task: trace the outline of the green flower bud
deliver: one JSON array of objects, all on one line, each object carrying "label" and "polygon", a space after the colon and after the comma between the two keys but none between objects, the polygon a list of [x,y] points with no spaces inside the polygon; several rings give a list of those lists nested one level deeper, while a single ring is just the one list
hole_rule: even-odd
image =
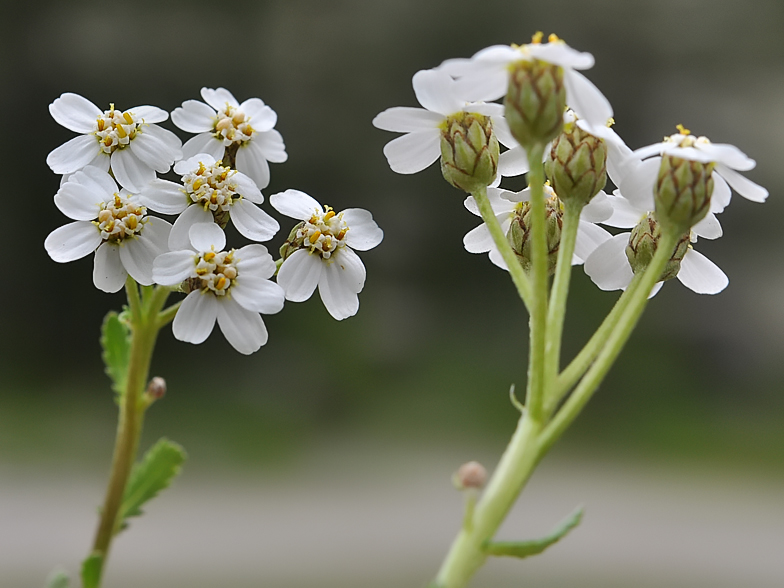
[{"label": "green flower bud", "polygon": [[297,233],[306,223],[303,221],[294,226],[290,232],[286,240],[280,248],[279,251],[282,261],[286,259],[296,251],[302,247],[304,243],[304,237],[297,237]]},{"label": "green flower bud", "polygon": [[[531,227],[531,209],[530,202],[526,201],[520,203],[511,224],[507,237],[524,270],[530,271],[532,263],[530,231]],[[557,196],[550,189],[551,195],[545,202],[547,255],[548,274],[552,275],[555,271],[560,243],[563,220],[563,206]],[[550,186],[545,186],[546,191]]]},{"label": "green flower bud", "polygon": [[536,145],[544,145],[559,135],[563,125],[563,115],[566,104],[566,92],[563,82],[563,67],[535,59],[514,63],[511,67],[508,90],[505,99],[505,117],[516,140],[527,150]]},{"label": "green flower bud", "polygon": [[446,118],[441,139],[441,168],[444,178],[452,185],[469,193],[489,185],[496,179],[499,153],[499,144],[493,129],[490,117],[475,113],[461,112]]},{"label": "green flower bud", "polygon": [[[634,273],[642,272],[647,268],[656,252],[659,240],[662,234],[661,224],[657,221],[654,213],[650,213],[633,228],[625,253]],[[682,260],[688,250],[690,233],[686,232],[678,241],[673,254],[662,273],[658,281],[665,281],[673,278],[678,274]]]},{"label": "green flower bud", "polygon": [[659,221],[676,228],[680,231],[687,231],[706,216],[710,208],[710,199],[714,185],[711,175],[715,166],[713,162],[705,163],[684,159],[664,154],[662,160],[657,180],[654,190],[655,208]]},{"label": "green flower bud", "polygon": [[601,190],[605,187],[607,177],[606,172],[607,146],[603,140],[586,132],[572,122],[564,125],[563,131],[553,142],[544,165],[545,171],[552,186],[562,202],[575,201],[585,205]]}]

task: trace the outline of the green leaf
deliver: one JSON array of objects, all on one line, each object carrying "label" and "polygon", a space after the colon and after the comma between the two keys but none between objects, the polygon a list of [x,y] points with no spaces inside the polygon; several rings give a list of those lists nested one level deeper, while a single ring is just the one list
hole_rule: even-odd
[{"label": "green leaf", "polygon": [[69,577],[66,572],[60,571],[56,571],[51,574],[47,580],[46,587],[49,588],[69,588],[69,584],[70,582]]},{"label": "green leaf", "polygon": [[103,564],[103,554],[96,552],[94,552],[83,561],[82,566],[81,573],[83,588],[98,588],[101,576]]},{"label": "green leaf", "polygon": [[579,524],[583,515],[583,507],[579,507],[555,528],[552,533],[542,539],[517,542],[495,542],[497,543],[486,542],[483,546],[484,552],[489,555],[500,556],[509,556],[523,558],[541,553],[547,548],[558,541]]},{"label": "green leaf", "polygon": [[130,355],[131,335],[129,324],[122,314],[111,311],[106,316],[103,323],[101,333],[101,343],[103,350],[102,357],[106,367],[106,372],[113,382],[113,387],[119,400],[125,390]]},{"label": "green leaf", "polygon": [[162,490],[168,487],[173,479],[179,474],[182,465],[186,458],[186,454],[182,447],[166,439],[162,438],[147,452],[141,462],[137,463],[132,470],[128,484],[126,488],[120,513],[123,528],[127,525],[126,518],[142,515],[141,505],[154,497]]}]

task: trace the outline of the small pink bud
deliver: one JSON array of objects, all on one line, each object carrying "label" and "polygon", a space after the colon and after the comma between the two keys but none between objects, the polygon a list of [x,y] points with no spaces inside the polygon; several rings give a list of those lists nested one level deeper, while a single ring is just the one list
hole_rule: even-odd
[{"label": "small pink bud", "polygon": [[161,398],[165,395],[167,387],[166,382],[162,377],[153,377],[147,387],[147,395],[156,400]]},{"label": "small pink bud", "polygon": [[453,481],[456,487],[460,490],[472,488],[476,489],[480,489],[484,487],[487,477],[487,471],[481,464],[475,461],[471,461],[462,465],[453,476]]}]

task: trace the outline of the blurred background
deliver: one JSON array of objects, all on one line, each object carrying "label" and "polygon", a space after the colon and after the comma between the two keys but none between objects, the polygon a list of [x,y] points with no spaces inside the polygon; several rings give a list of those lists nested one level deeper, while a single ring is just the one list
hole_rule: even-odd
[{"label": "blurred background", "polygon": [[[491,561],[474,585],[493,587],[784,586],[784,361],[784,247],[781,155],[784,150],[784,4],[777,0],[426,1],[418,0],[268,0],[231,2],[5,2],[0,40],[0,106],[8,119],[0,152],[6,164],[4,255],[9,264],[0,298],[0,588],[39,587],[57,564],[74,574],[90,543],[110,461],[117,413],[100,359],[98,336],[103,315],[125,303],[122,294],[104,295],[91,285],[91,258],[60,266],[46,257],[42,240],[66,220],[51,202],[60,180],[44,164],[47,153],[74,135],[52,120],[46,106],[63,92],[77,92],[103,108],[152,104],[170,111],[204,87],[226,86],[240,101],[257,95],[276,110],[290,160],[274,165],[266,195],[296,187],[337,208],[367,207],[386,233],[381,247],[361,255],[369,273],[358,316],[339,323],[331,319],[317,297],[265,318],[271,341],[250,358],[235,353],[217,331],[200,347],[176,342],[167,329],[159,340],[152,373],[166,377],[170,393],[147,413],[142,449],[164,435],[184,445],[190,456],[182,476],[116,541],[105,582],[106,587],[421,587],[434,575],[460,522],[462,497],[450,487],[450,475],[462,462],[477,458],[492,469],[514,427],[517,414],[508,401],[509,384],[525,385],[527,321],[507,276],[483,257],[465,253],[460,239],[479,222],[461,206],[464,196],[444,182],[436,165],[408,178],[389,171],[382,146],[397,135],[372,128],[371,118],[390,106],[418,106],[410,84],[414,72],[496,43],[525,43],[536,30],[554,33],[597,59],[589,75],[614,105],[617,131],[633,149],[660,140],[681,122],[694,133],[737,145],[759,163],[747,176],[770,190],[769,203],[758,205],[737,196],[721,219],[726,237],[699,247],[727,273],[731,285],[719,296],[700,296],[672,282],[654,299],[615,368],[571,431],[545,460],[498,537],[517,539],[542,535],[581,502],[587,510],[583,523],[571,536],[534,561]],[[566,323],[565,355],[576,353],[618,297],[601,291],[576,267]],[[279,247],[290,225],[265,204],[284,227],[270,248]]]}]

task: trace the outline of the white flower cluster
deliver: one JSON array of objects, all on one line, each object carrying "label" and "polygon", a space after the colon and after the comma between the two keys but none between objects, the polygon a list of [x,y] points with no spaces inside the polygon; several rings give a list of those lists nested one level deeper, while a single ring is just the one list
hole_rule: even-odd
[{"label": "white flower cluster", "polygon": [[[358,295],[364,286],[365,268],[353,249],[368,250],[381,243],[383,233],[366,210],[350,209],[337,213],[302,192],[290,190],[271,196],[272,207],[301,222],[285,246],[285,258],[275,262],[265,246],[256,244],[227,250],[224,229],[229,221],[243,237],[266,243],[278,233],[281,225],[258,206],[265,202],[261,190],[270,184],[269,162],[286,162],[287,155],[282,137],[274,128],[278,115],[257,97],[239,103],[227,89],[201,88],[203,102],[189,99],[171,113],[172,121],[181,130],[197,134],[183,145],[175,134],[155,124],[167,120],[168,112],[148,105],[121,111],[113,104],[105,112],[81,96],[66,92],[48,108],[56,122],[80,135],[52,151],[46,161],[54,172],[64,175],[54,203],[72,222],[55,230],[46,238],[45,247],[53,261],[70,262],[94,253],[93,283],[105,292],[119,292],[129,276],[142,285],[158,284],[188,293],[174,318],[173,333],[178,340],[201,344],[217,324],[230,344],[244,355],[254,352],[266,343],[268,335],[260,314],[277,314],[286,300],[303,301],[311,297],[317,285],[328,312],[338,321],[354,315],[359,307]],[[173,224],[149,212],[178,216]],[[180,181],[158,178],[172,169]]]},{"label": "white flower cluster", "polygon": [[[606,173],[617,188],[611,196],[600,191],[582,211],[572,264],[584,263],[585,272],[603,290],[626,289],[634,273],[626,255],[631,233],[623,232],[614,235],[597,225],[632,229],[654,211],[654,191],[663,155],[711,165],[713,185],[709,212],[690,232],[687,249],[676,277],[696,293],[717,293],[726,287],[729,278],[714,264],[692,248],[698,237],[715,239],[723,234],[716,216],[730,201],[730,186],[748,200],[763,202],[769,193],[737,172],[751,170],[756,163],[732,145],[711,143],[706,137],[695,137],[679,125],[680,132],[658,143],[632,151],[611,128],[613,111],[609,102],[593,83],[576,70],[590,69],[595,62],[592,55],[574,50],[553,34],[545,44],[539,32],[529,44],[485,47],[470,58],[449,59],[435,69],[416,72],[413,78],[414,93],[423,108],[399,107],[389,108],[375,117],[373,125],[383,130],[406,133],[386,144],[384,151],[392,171],[404,174],[417,173],[439,159],[441,138],[454,118],[465,112],[489,116],[500,144],[509,148],[499,156],[497,177],[488,189],[489,201],[503,230],[507,232],[522,203],[528,199],[528,189],[516,194],[498,187],[503,178],[527,173],[529,168],[525,151],[514,138],[504,117],[504,107],[494,101],[506,96],[514,68],[534,61],[560,67],[568,109],[564,115],[564,125],[573,125],[603,141],[607,149]],[[492,262],[503,269],[507,268],[484,223],[465,235],[464,246],[471,253],[489,253]],[[481,217],[472,195],[465,200],[466,209]],[[546,184],[546,195],[553,197],[553,190]]]}]

